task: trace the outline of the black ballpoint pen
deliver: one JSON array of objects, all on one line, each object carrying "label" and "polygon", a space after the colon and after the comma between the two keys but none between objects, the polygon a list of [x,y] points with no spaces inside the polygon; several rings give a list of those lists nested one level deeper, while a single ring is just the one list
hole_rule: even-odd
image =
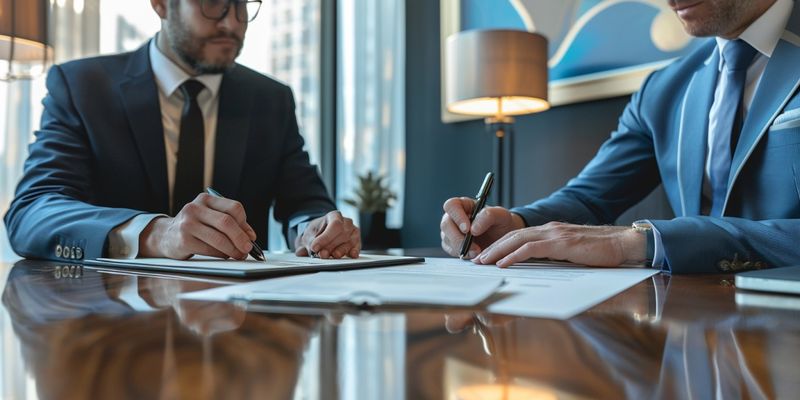
[{"label": "black ballpoint pen", "polygon": [[[488,196],[493,182],[493,172],[488,172],[476,196],[475,204],[470,217],[470,224],[473,222],[477,215],[485,205]],[[459,258],[464,259],[468,254],[473,238],[470,230],[466,235],[461,248]]]},{"label": "black ballpoint pen", "polygon": [[[260,247],[255,241],[251,241],[252,247],[249,253],[255,260],[266,262],[266,258],[263,251]],[[207,187],[205,192],[212,196],[222,198],[226,198],[211,187]]]}]

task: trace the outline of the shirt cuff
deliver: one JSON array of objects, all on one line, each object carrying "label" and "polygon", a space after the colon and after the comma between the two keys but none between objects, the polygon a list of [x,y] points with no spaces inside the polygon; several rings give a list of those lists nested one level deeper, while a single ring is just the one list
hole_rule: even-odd
[{"label": "shirt cuff", "polygon": [[296,225],[296,237],[298,237],[302,236],[305,230],[309,224],[310,220],[309,221],[305,221],[300,223]]},{"label": "shirt cuff", "polygon": [[653,238],[653,242],[654,246],[653,253],[652,267],[657,268],[664,270],[665,268],[665,264],[666,256],[660,232],[658,230],[652,223],[650,220],[643,220],[652,226]]},{"label": "shirt cuff", "polygon": [[307,215],[300,215],[293,218],[289,221],[288,233],[288,243],[291,249],[294,250],[294,245],[296,238],[301,237],[307,227],[311,221],[324,215],[311,214]]},{"label": "shirt cuff", "polygon": [[135,259],[138,255],[139,247],[139,241],[141,233],[153,219],[160,217],[167,217],[167,215],[161,214],[140,214],[115,228],[109,233],[108,238],[109,245],[108,250],[108,257],[118,259]]}]

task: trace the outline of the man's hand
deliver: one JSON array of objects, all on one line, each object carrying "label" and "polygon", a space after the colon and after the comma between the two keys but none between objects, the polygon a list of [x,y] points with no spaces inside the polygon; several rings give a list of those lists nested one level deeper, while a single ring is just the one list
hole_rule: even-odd
[{"label": "man's hand", "polygon": [[361,250],[361,240],[359,228],[355,226],[350,218],[343,217],[339,211],[334,211],[311,221],[302,234],[295,239],[295,254],[299,256],[309,256],[309,249],[323,259],[334,258],[338,259],[347,256],[351,258],[358,258]]},{"label": "man's hand", "polygon": [[163,257],[177,259],[187,259],[196,254],[224,258],[245,259],[252,247],[251,241],[256,239],[256,234],[252,227],[247,223],[244,208],[239,202],[202,193],[197,196],[191,203],[186,204],[174,218],[163,217],[154,219],[141,233],[139,241],[140,250],[139,254],[143,257]]},{"label": "man's hand", "polygon": [[441,246],[443,250],[452,256],[458,257],[466,233],[471,231],[473,236],[472,244],[467,255],[470,259],[475,257],[485,248],[507,233],[513,230],[524,228],[525,224],[521,217],[501,207],[487,207],[480,211],[471,225],[469,219],[475,204],[474,199],[466,197],[448,199],[443,205],[444,213],[440,225]]},{"label": "man's hand", "polygon": [[586,226],[552,222],[544,225],[517,230],[508,233],[483,251],[474,261],[480,264],[495,264],[500,267],[505,267],[534,258],[540,258],[569,261],[573,263],[594,266],[614,267],[627,263],[642,263],[646,257],[646,237],[629,227],[609,226]]}]

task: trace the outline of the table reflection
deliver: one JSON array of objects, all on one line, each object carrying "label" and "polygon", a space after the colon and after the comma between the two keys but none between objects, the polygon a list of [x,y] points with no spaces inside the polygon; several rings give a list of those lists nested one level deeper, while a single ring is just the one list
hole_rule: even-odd
[{"label": "table reflection", "polygon": [[[656,277],[652,282],[578,317],[565,321],[510,317],[479,313],[451,313],[444,316],[445,332],[411,335],[409,346],[410,371],[409,382],[416,382],[411,398],[479,399],[552,398],[793,398],[800,389],[800,376],[796,369],[800,355],[800,319],[797,311],[790,313],[759,310],[744,312],[729,300],[709,314],[709,296],[733,295],[733,287],[687,296],[682,286],[672,294],[670,279]],[[696,302],[694,307],[685,307],[687,303]]]},{"label": "table reflection", "polygon": [[236,304],[190,304],[176,300],[177,293],[199,288],[208,284],[132,276],[103,274],[80,268],[59,266],[23,261],[16,264],[9,275],[2,299],[22,348],[22,356],[35,381],[38,397],[46,399],[123,398],[268,398],[281,399],[290,398],[294,392],[304,350],[310,338],[317,333],[318,318],[307,316],[271,316],[259,313],[247,313]]},{"label": "table reflection", "polygon": [[2,299],[39,396],[46,399],[111,398],[435,399],[746,398],[794,398],[800,389],[800,311],[737,306],[734,300],[736,292],[728,277],[670,277],[658,275],[574,318],[565,321],[507,316],[472,310],[424,308],[362,310],[337,308],[312,308],[270,304],[179,302],[178,294],[215,286],[219,283],[162,277],[103,273],[74,266],[22,261],[11,269]]}]

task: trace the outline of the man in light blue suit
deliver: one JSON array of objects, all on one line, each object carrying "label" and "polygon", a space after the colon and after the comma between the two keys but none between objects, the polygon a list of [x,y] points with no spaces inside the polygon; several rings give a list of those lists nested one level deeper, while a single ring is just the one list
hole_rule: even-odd
[{"label": "man in light blue suit", "polygon": [[[443,249],[456,257],[465,233],[469,231],[476,237],[468,256],[479,264],[496,264],[503,267],[531,258],[550,258],[597,266],[615,266],[627,263],[641,263],[675,273],[725,272],[800,264],[800,38],[800,8],[791,0],[668,0],[689,33],[695,36],[715,36],[693,53],[652,74],[634,96],[621,117],[618,128],[579,175],[549,197],[510,211],[496,206],[484,209],[471,225],[467,214],[474,207],[471,198],[448,199],[441,224]],[[629,227],[610,226],[620,214],[640,200],[662,183],[677,218],[669,220],[642,220]]]}]

